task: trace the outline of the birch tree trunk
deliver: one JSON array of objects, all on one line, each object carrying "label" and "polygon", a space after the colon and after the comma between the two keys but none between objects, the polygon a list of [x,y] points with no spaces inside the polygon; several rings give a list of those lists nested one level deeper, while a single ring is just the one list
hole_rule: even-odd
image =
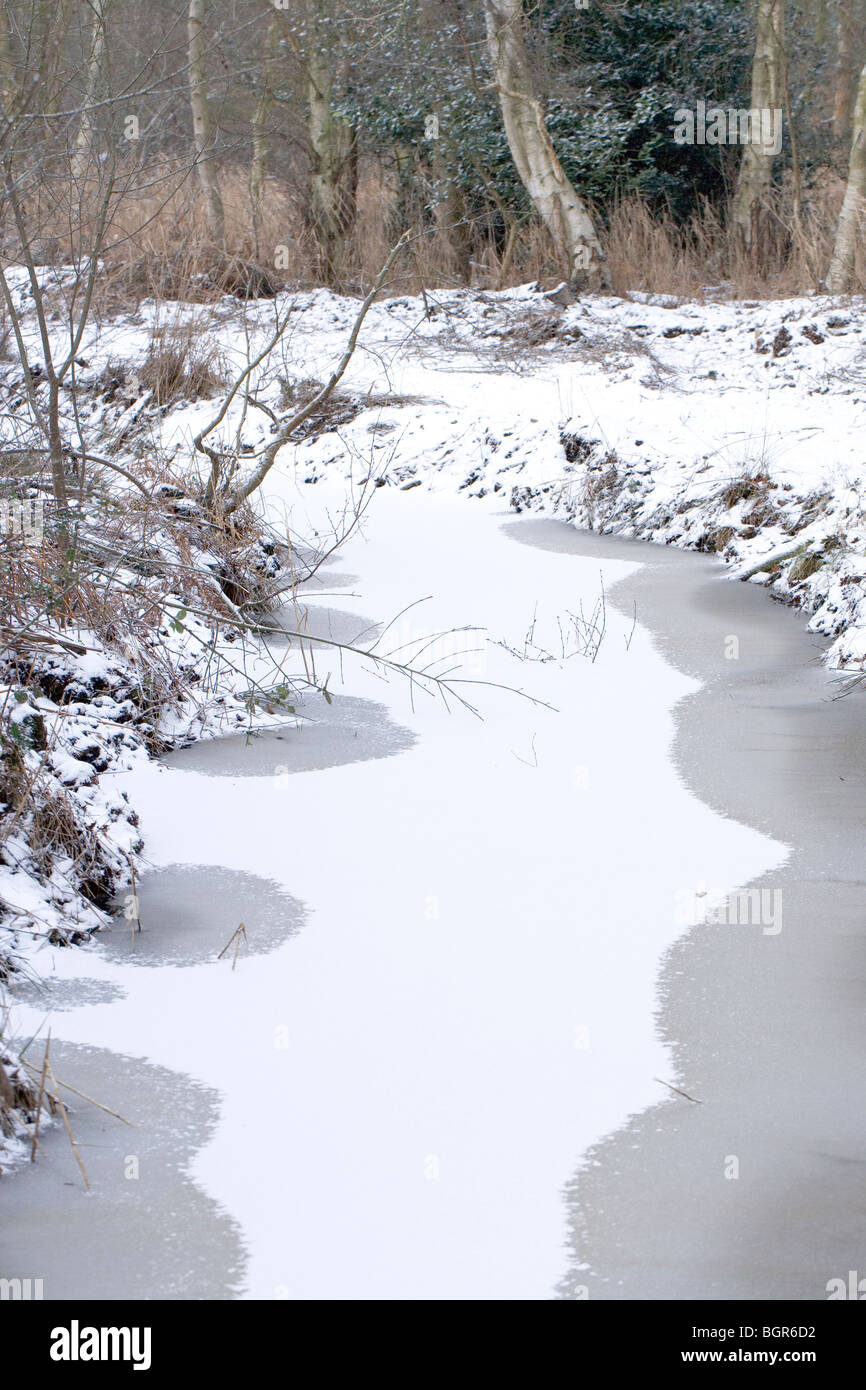
[{"label": "birch tree trunk", "polygon": [[93,10],[93,19],[82,108],[71,165],[71,172],[74,181],[79,184],[86,174],[94,152],[94,141],[96,133],[96,124],[94,106],[104,85],[104,73],[106,58],[106,14],[108,0],[92,0]]},{"label": "birch tree trunk", "polygon": [[571,283],[596,288],[610,284],[604,257],[588,208],[565,175],[547,131],[541,104],[534,93],[525,41],[523,0],[485,0],[487,45],[509,147],[515,166],[534,208],[547,227]]},{"label": "birch tree trunk", "polygon": [[270,147],[267,123],[273,104],[273,81],[277,42],[280,26],[275,13],[270,20],[264,43],[262,67],[262,86],[252,120],[253,149],[250,168],[249,185],[255,258],[260,259],[260,236],[261,203],[264,191]]},{"label": "birch tree trunk", "polygon": [[335,117],[333,109],[333,81],[329,61],[315,48],[315,41],[307,63],[309,112],[308,130],[312,162],[311,198],[313,219],[323,261],[323,273],[328,283],[336,282],[341,272],[345,237],[354,217],[354,191],[351,168],[354,155],[355,133],[346,122]]},{"label": "birch tree trunk", "polygon": [[850,125],[853,83],[855,78],[855,69],[853,57],[853,27],[852,0],[836,0],[837,54],[833,120],[833,130],[835,137],[842,139],[846,134]]},{"label": "birch tree trunk", "polygon": [[225,243],[225,222],[223,205],[217,181],[213,157],[213,133],[207,89],[204,58],[205,40],[205,18],[206,0],[189,0],[188,23],[188,54],[190,98],[193,121],[193,138],[199,179],[205,199],[208,231],[212,241],[221,248]]},{"label": "birch tree trunk", "polygon": [[760,113],[772,112],[772,130],[776,130],[776,115],[785,107],[785,30],[785,0],[758,0],[756,44],[752,70],[751,109],[759,118],[751,123],[749,142],[744,147],[732,209],[732,223],[738,242],[758,260],[765,251],[769,216],[768,205],[776,154],[773,140],[764,142],[768,129]]},{"label": "birch tree trunk", "polygon": [[833,255],[826,282],[827,289],[832,293],[846,293],[852,291],[856,270],[856,255],[858,239],[862,238],[866,221],[866,66],[864,66],[859,82],[854,113],[854,125],[847,187],[839,219]]}]

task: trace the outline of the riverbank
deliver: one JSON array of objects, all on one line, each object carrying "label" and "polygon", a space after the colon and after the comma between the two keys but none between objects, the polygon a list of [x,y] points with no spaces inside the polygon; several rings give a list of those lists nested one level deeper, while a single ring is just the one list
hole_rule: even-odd
[{"label": "riverbank", "polygon": [[[199,955],[187,959],[162,932],[133,960],[131,921],[69,953],[42,937],[26,957],[49,981],[48,995],[18,1011],[20,1037],[44,1027],[52,991],[74,1006],[50,1015],[54,1036],[76,1046],[181,1073],[220,1101],[220,1121],[179,1159],[236,1233],[215,1257],[217,1297],[484,1297],[617,1296],[620,1288],[761,1288],[820,1298],[821,1267],[846,1251],[828,1168],[805,1158],[807,1143],[837,1134],[858,1048],[827,1023],[841,1012],[826,947],[802,916],[817,869],[779,886],[779,864],[819,817],[845,883],[858,884],[851,818],[837,824],[831,759],[803,781],[789,747],[819,749],[860,695],[829,705],[824,643],[756,591],[762,585],[814,612],[813,628],[834,637],[827,660],[857,678],[862,640],[856,323],[835,334],[836,305],[692,306],[594,301],[564,312],[526,290],[501,296],[443,295],[429,320],[417,301],[377,305],[335,425],[287,448],[269,482],[267,507],[315,541],[360,487],[375,488],[367,519],[326,575],[340,610],[312,596],[313,635],[382,637],[381,652],[433,661],[484,714],[483,726],[318,645],[316,661],[334,696],[250,743],[196,743],[159,765],[145,754],[82,775],[141,820],[143,883],[163,921],[174,907]],[[680,1135],[682,1107],[703,1117],[694,1146],[671,1138],[672,1171],[704,1174],[688,1188],[691,1227],[665,1256],[659,1223],[636,1214],[648,1191],[638,1168],[630,1188],[616,1186],[622,1160],[582,1163],[570,1200],[575,1270],[562,1281],[560,1189],[579,1158],[642,1113],[641,1148],[656,1173],[655,1131]],[[780,920],[728,924],[719,999],[680,913],[680,898],[721,899],[764,874],[771,915],[781,892]],[[807,1083],[839,1053],[842,1079],[824,1108],[811,1098],[801,1128],[794,1124],[794,999],[812,1016],[807,963],[819,971],[825,1039]],[[599,545],[564,526],[561,555],[524,552],[489,528],[532,510],[676,544],[646,552],[608,535]],[[326,367],[352,302],[301,295],[293,348],[306,373]],[[766,1162],[745,1141],[767,1103],[760,1072],[743,1081],[752,1045],[765,1049],[799,1174],[788,1195],[774,1195],[771,1168],[784,1160],[783,1128],[765,1128]],[[698,678],[718,703],[694,733],[695,768],[710,745],[720,756],[706,775],[667,760],[676,709],[681,749]],[[195,702],[162,730],[177,743],[250,721],[240,682],[230,683],[223,721],[198,717]],[[722,1188],[753,1203],[730,1253],[719,1213],[714,1144],[743,1169]],[[801,1201],[831,1235],[803,1274],[803,1248],[778,1233]],[[181,456],[212,402],[165,412],[161,444]],[[675,959],[712,1002],[713,1026],[675,997]],[[780,666],[815,678],[808,688],[776,686],[773,621],[789,624]],[[274,684],[277,640],[241,658],[243,676]],[[711,550],[757,572],[750,585],[726,585],[722,567],[674,547]],[[683,382],[710,327],[727,367]],[[620,617],[606,601],[611,585],[635,562],[648,567],[631,594]],[[132,1062],[125,1063],[100,1099],[125,1114]],[[839,456],[815,463],[793,403]],[[667,1008],[663,1047],[654,1025],[655,978],[664,961]],[[749,1220],[783,1253],[763,1266],[748,1245]],[[730,1038],[727,1025],[751,1007],[765,1031]],[[712,595],[685,581],[691,565],[714,568]],[[855,715],[841,746],[852,768],[861,767]],[[243,424],[250,449],[268,434],[258,411]],[[768,468],[753,452],[760,438],[785,457]],[[778,958],[788,994],[775,996],[766,978]],[[247,1166],[262,1149],[264,1178],[250,1189]],[[772,333],[772,353],[755,346],[756,318]],[[842,926],[837,976],[853,974]],[[27,1172],[35,1217],[43,1165]],[[664,1107],[654,1105],[666,1084],[688,1092]],[[148,1199],[154,1221],[167,1220],[158,1187]],[[783,809],[788,798],[809,809],[794,823]],[[778,789],[765,806],[753,773]],[[677,1184],[659,1179],[673,1218]],[[121,1164],[132,1146],[113,1138],[109,1150]],[[726,757],[748,731],[731,779]],[[245,1018],[224,1037],[212,1020]],[[694,442],[697,421],[720,443]],[[767,568],[783,544],[799,553]]]}]

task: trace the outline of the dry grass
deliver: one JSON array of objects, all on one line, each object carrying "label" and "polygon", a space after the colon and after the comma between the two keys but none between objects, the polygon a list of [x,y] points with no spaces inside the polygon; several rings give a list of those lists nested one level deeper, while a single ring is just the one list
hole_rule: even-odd
[{"label": "dry grass", "polygon": [[[709,290],[718,298],[780,298],[818,290],[829,265],[845,184],[830,169],[819,170],[804,191],[800,218],[795,217],[791,181],[776,191],[768,219],[768,233],[763,262],[760,266],[735,243],[717,210],[707,204],[686,226],[677,225],[668,214],[653,215],[645,203],[634,197],[621,200],[612,211],[605,244],[615,292],[622,294],[637,290],[699,299]],[[865,266],[860,266],[861,286],[866,289]]]},{"label": "dry grass", "polygon": [[83,826],[68,797],[62,794],[54,793],[40,797],[33,809],[29,822],[28,840],[34,864],[42,877],[47,880],[57,863],[70,862],[78,890],[90,902],[105,909],[111,901],[113,889],[113,875],[97,838]]},{"label": "dry grass", "polygon": [[[283,286],[311,287],[319,282],[321,257],[311,225],[305,184],[268,179],[255,219],[244,167],[223,167],[219,177],[226,222],[226,245],[217,249],[209,239],[204,204],[198,182],[184,165],[166,162],[154,168],[127,171],[110,216],[97,308],[107,312],[129,309],[146,297],[204,302],[227,293],[250,298],[274,293]],[[708,288],[721,297],[778,297],[818,289],[829,263],[845,183],[827,167],[816,171],[803,191],[801,217],[794,217],[791,177],[776,192],[767,214],[767,243],[760,267],[734,245],[719,209],[706,205],[684,226],[634,196],[619,200],[607,213],[603,240],[615,293],[644,291],[699,298]],[[494,236],[487,218],[471,223],[462,218],[459,205],[430,217],[430,190],[419,184],[409,195],[398,187],[395,175],[371,155],[360,160],[354,225],[346,240],[333,287],[350,293],[365,292],[401,231],[408,225],[416,234],[397,264],[387,291],[393,294],[460,285],[496,290],[536,279],[545,286],[564,277],[547,230],[535,220],[515,226],[507,235]],[[37,199],[31,211],[39,251],[46,260],[65,260],[87,248],[92,217],[74,189],[54,184],[41,206]],[[858,268],[861,286],[866,287],[866,250]]]},{"label": "dry grass", "polygon": [[727,484],[720,494],[720,499],[725,510],[729,510],[742,501],[764,499],[770,480],[769,475],[765,472],[746,473]]},{"label": "dry grass", "polygon": [[594,468],[587,468],[584,476],[581,497],[581,502],[586,513],[589,529],[604,531],[608,519],[616,504],[619,495],[621,483],[619,471],[620,460],[614,451],[607,451]]},{"label": "dry grass", "polygon": [[8,1137],[17,1131],[16,1119],[33,1124],[39,1107],[39,1097],[36,1087],[25,1075],[17,1057],[5,1051],[0,1039],[0,1133]]},{"label": "dry grass", "polygon": [[[72,561],[64,558],[50,503],[46,503],[44,535],[38,543],[0,533],[0,635],[24,686],[48,650],[99,640],[110,654],[116,643],[138,651],[140,687],[132,696],[145,720],[153,724],[181,692],[178,676],[158,639],[169,595],[225,625],[233,623],[232,604],[267,607],[270,590],[266,575],[255,568],[264,526],[249,507],[240,509],[226,529],[214,528],[194,503],[202,485],[197,476],[185,476],[150,455],[131,466],[146,492],[115,493],[116,477],[90,460],[87,482],[87,514],[74,533],[75,552]],[[80,696],[48,681],[41,693],[60,704]],[[202,551],[218,561],[217,569],[204,569],[196,558]],[[14,757],[6,770],[11,790],[18,784]],[[75,496],[77,478],[68,479]]]},{"label": "dry grass", "polygon": [[[186,166],[168,161],[152,168],[121,172],[103,239],[104,272],[99,279],[95,308],[102,313],[124,312],[148,297],[204,303],[226,293],[244,298],[271,295],[288,282],[301,283],[310,277],[312,262],[301,206],[287,187],[267,179],[259,210],[256,235],[247,177],[241,168],[224,169],[220,176],[226,228],[226,246],[216,247],[208,234],[206,212],[199,184]],[[91,245],[100,197],[100,188],[83,189],[55,180],[29,210],[35,254],[41,261],[66,263],[86,255]],[[288,247],[288,265],[276,269],[278,247]]]},{"label": "dry grass", "polygon": [[[207,302],[226,293],[258,298],[284,287],[309,288],[320,283],[321,255],[310,223],[307,188],[268,178],[255,220],[246,169],[226,166],[218,175],[226,225],[226,245],[217,249],[209,238],[205,206],[199,185],[186,166],[167,161],[158,167],[121,174],[104,241],[104,271],[97,286],[96,311],[106,314],[128,311],[146,298]],[[431,221],[426,190],[420,186],[410,197],[400,191],[392,174],[374,157],[361,159],[356,199],[356,214],[333,287],[348,293],[365,293],[401,232],[408,225],[416,235],[395,266],[387,292],[417,294],[425,288],[453,287],[468,283],[477,288],[497,289],[539,278],[559,281],[563,273],[546,230],[533,222],[517,229],[509,242],[495,239],[486,218],[470,225],[456,208]],[[56,181],[30,211],[37,260],[66,263],[88,252],[99,194]]]},{"label": "dry grass", "polygon": [[228,365],[216,342],[207,334],[207,324],[182,314],[177,314],[166,322],[155,326],[148,352],[138,373],[139,384],[146,391],[152,391],[155,403],[161,407],[183,400],[192,402],[211,397],[228,384]]},{"label": "dry grass", "polygon": [[633,290],[688,296],[698,295],[709,279],[720,277],[725,241],[724,232],[711,208],[686,228],[677,227],[668,215],[653,217],[646,204],[636,197],[619,201],[612,212],[607,238],[606,252],[614,290],[621,295]]}]

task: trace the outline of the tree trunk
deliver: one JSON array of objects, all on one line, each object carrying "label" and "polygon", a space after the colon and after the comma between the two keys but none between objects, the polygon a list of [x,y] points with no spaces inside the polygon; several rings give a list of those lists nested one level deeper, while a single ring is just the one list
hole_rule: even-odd
[{"label": "tree trunk", "polygon": [[219,247],[225,247],[225,226],[224,211],[217,181],[213,157],[213,132],[207,90],[204,59],[205,37],[205,16],[206,0],[190,0],[188,16],[188,50],[190,98],[193,121],[193,136],[199,179],[205,199],[208,232],[212,241]]},{"label": "tree trunk", "polygon": [[839,219],[833,255],[826,282],[827,290],[832,293],[846,293],[852,290],[855,278],[857,242],[866,225],[866,66],[864,66],[859,82],[854,113],[854,125],[847,187]]},{"label": "tree trunk", "polygon": [[12,18],[12,10],[6,0],[7,20],[12,34],[18,35],[18,46],[23,58],[22,66],[31,81],[35,78],[38,82],[38,96],[42,111],[51,111],[59,101],[61,93],[66,91],[68,76],[64,59],[74,0],[30,0],[30,18],[22,35]]},{"label": "tree trunk", "polygon": [[71,171],[74,182],[78,185],[86,174],[92,159],[96,125],[94,106],[104,85],[104,72],[106,60],[106,20],[107,0],[93,0],[93,21],[83,97],[83,108],[81,113],[74,151],[71,162]]},{"label": "tree trunk", "polygon": [[785,104],[784,61],[784,42],[785,0],[758,0],[757,33],[752,72],[751,110],[759,115],[757,123],[751,122],[748,142],[744,147],[732,209],[732,225],[741,247],[749,251],[757,263],[765,253],[769,215],[768,205],[773,176],[775,153],[772,141],[764,143],[766,129],[762,113],[771,112],[773,129]]},{"label": "tree trunk", "polygon": [[588,209],[565,175],[549,137],[541,104],[533,91],[524,33],[523,0],[485,0],[487,44],[510,151],[519,175],[534,208],[547,226],[570,282],[596,288],[609,285],[604,256]]},{"label": "tree trunk", "polygon": [[309,135],[312,163],[311,203],[314,225],[322,256],[324,278],[329,284],[338,281],[343,267],[345,237],[354,219],[354,181],[352,173],[356,141],[355,133],[346,122],[335,117],[332,102],[332,75],[327,61],[314,47],[308,61]]},{"label": "tree trunk", "polygon": [[260,259],[260,232],[261,204],[264,191],[270,147],[267,125],[273,102],[273,80],[277,41],[280,25],[275,13],[271,18],[265,38],[262,66],[262,86],[253,116],[252,126],[253,146],[249,183],[255,258]]},{"label": "tree trunk", "polygon": [[15,102],[17,84],[12,54],[12,47],[7,10],[5,4],[0,11],[0,99],[3,111],[8,115],[12,114]]},{"label": "tree trunk", "polygon": [[834,97],[833,130],[835,137],[842,140],[850,128],[853,88],[856,72],[853,55],[854,27],[852,9],[852,0],[836,0],[837,48],[837,59]]},{"label": "tree trunk", "polygon": [[448,270],[462,284],[468,284],[471,270],[471,235],[461,191],[450,174],[439,140],[435,140],[431,155],[431,163],[433,175],[434,215],[439,237],[447,252]]}]

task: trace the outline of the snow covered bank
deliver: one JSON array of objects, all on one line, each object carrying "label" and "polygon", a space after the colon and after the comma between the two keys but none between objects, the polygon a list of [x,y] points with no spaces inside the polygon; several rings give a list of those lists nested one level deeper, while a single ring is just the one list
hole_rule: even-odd
[{"label": "snow covered bank", "polygon": [[[353,384],[382,392],[388,383],[411,403],[366,414],[297,448],[297,465],[308,484],[343,464],[348,446],[359,451],[387,484],[459,491],[471,499],[495,493],[516,510],[556,514],[593,529],[721,553],[736,576],[746,575],[810,614],[810,629],[832,640],[826,660],[837,668],[858,674],[866,657],[866,460],[861,443],[866,415],[866,329],[862,302],[818,298],[746,304],[683,303],[642,295],[629,300],[593,299],[564,309],[529,288],[497,295],[444,292],[429,296],[431,318],[421,301],[401,299],[378,306],[371,319],[366,355],[353,366]],[[306,341],[319,352],[330,320],[345,321],[346,305],[320,296],[303,307],[296,326],[295,349]]]},{"label": "snow covered bank", "polygon": [[[263,501],[273,521],[323,539],[348,498],[376,489],[365,524],[342,552],[359,577],[364,617],[394,624],[383,651],[424,650],[425,634],[477,624],[491,640],[454,652],[468,678],[493,684],[466,688],[486,724],[426,706],[414,713],[406,691],[363,664],[347,668],[320,652],[320,673],[418,733],[418,745],[376,762],[324,759],[293,771],[290,758],[240,778],[158,770],[122,712],[132,669],[116,654],[109,687],[72,702],[14,680],[31,743],[45,721],[75,796],[121,860],[144,840],[150,866],[211,865],[257,874],[307,904],[313,923],[267,959],[245,961],[246,985],[207,962],[180,971],[120,964],[86,941],[81,952],[59,952],[38,923],[79,922],[79,902],[57,897],[50,878],[6,863],[18,954],[61,979],[96,978],[127,996],[64,1014],[59,1035],[183,1070],[225,1096],[221,1126],[195,1172],[240,1221],[251,1247],[250,1291],[330,1291],[338,1268],[348,1290],[394,1291],[394,1274],[410,1267],[418,1296],[546,1296],[558,1274],[559,1186],[576,1155],[658,1094],[654,1075],[677,1077],[653,1032],[654,980],[663,952],[682,930],[671,903],[698,880],[734,886],[778,859],[779,847],[717,816],[685,793],[667,759],[672,709],[689,685],[659,659],[640,624],[613,620],[594,664],[570,652],[568,636],[587,630],[601,598],[597,568],[527,554],[497,535],[502,516],[536,510],[595,527],[716,552],[813,613],[814,628],[835,637],[830,660],[857,673],[864,659],[860,332],[852,309],[818,300],[768,305],[681,305],[595,300],[563,309],[527,288],[498,296],[447,292],[375,305],[337,406],[280,453]],[[191,441],[219,402],[155,407],[128,366],[145,360],[156,311],[145,303],[137,320],[102,326],[81,349],[93,440],[116,435],[122,465],[134,471],[147,448],[178,467],[191,463]],[[159,636],[180,644],[191,684],[218,669],[203,698],[164,712],[153,734],[178,742],[265,718],[244,693],[285,680],[268,645],[214,634],[176,599]],[[334,363],[357,307],[325,292],[295,296],[292,332],[277,363],[227,413],[222,438],[243,456],[267,441],[293,397]],[[249,1113],[268,1114],[277,1095],[276,1152],[290,1154],[291,1191],[313,1194],[305,1210],[285,1206],[286,1173],[269,1170],[252,1192],[242,1173]],[[223,303],[207,330],[236,367],[267,331],[273,307]],[[216,1035],[207,1021],[241,1007],[245,1041]],[[524,1234],[508,1248],[501,1212],[513,1209]],[[602,1036],[576,1076],[578,1038]],[[305,1250],[304,1269],[286,1268],[286,1248]],[[207,548],[197,542],[196,567],[213,580]],[[453,1266],[468,1231],[476,1257]],[[397,613],[429,593],[422,617]],[[174,498],[195,526],[195,499]],[[540,704],[520,701],[501,686],[518,686]],[[635,672],[639,662],[640,723],[634,719]],[[447,1154],[454,1185],[438,1187]],[[17,1036],[40,1021],[23,1011]],[[382,1257],[371,1268],[374,1229]]]},{"label": "snow covered bank", "polygon": [[[822,297],[745,303],[691,302],[638,293],[629,299],[589,298],[579,303],[526,286],[499,293],[450,290],[383,300],[372,307],[338,399],[305,426],[279,456],[312,485],[328,471],[365,471],[385,485],[459,491],[471,499],[494,493],[518,511],[537,510],[565,516],[581,525],[723,554],[735,575],[748,575],[809,614],[812,630],[831,639],[829,664],[858,674],[866,657],[866,523],[862,439],[866,393],[863,301]],[[181,382],[176,402],[159,403],[143,384],[149,351],[168,334],[190,334],[196,361],[217,362],[227,378],[257,353],[279,314],[290,308],[289,328],[270,361],[257,370],[212,439],[243,456],[269,440],[300,391],[325,378],[343,351],[358,303],[322,290],[245,305],[229,298],[209,307],[142,303],[136,314],[91,326],[85,338],[77,380],[85,432],[135,473],[155,457],[188,471],[193,456],[192,439],[219,406],[219,398],[186,404]],[[22,386],[9,367],[2,369],[10,399]],[[30,324],[30,351],[39,358],[35,324]]]}]

